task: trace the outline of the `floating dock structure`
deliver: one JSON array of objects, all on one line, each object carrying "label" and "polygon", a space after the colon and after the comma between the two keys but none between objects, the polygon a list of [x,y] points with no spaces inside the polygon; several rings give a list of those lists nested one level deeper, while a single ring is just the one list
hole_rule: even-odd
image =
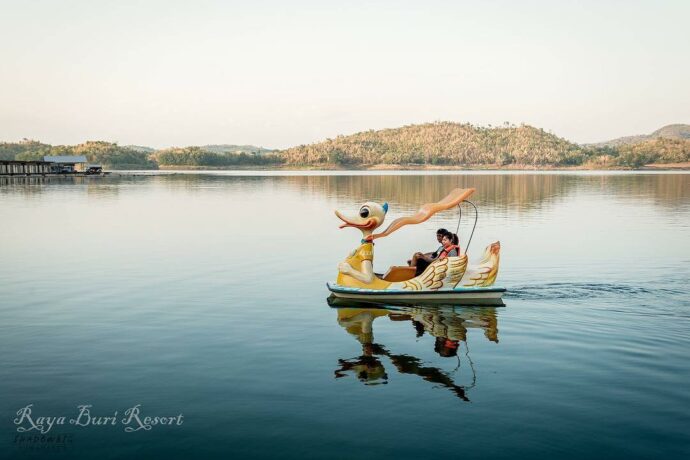
[{"label": "floating dock structure", "polygon": [[6,160],[0,160],[0,176],[62,175],[85,175],[102,174],[102,167],[99,165],[87,165],[87,161],[85,156],[45,156],[43,161],[28,161]]},{"label": "floating dock structure", "polygon": [[54,163],[45,161],[8,161],[0,160],[0,175],[26,175],[49,174],[53,173],[53,169]]}]

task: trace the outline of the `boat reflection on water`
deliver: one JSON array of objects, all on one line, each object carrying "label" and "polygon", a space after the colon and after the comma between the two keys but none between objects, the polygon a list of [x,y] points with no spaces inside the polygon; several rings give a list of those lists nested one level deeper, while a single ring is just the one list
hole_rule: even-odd
[{"label": "boat reflection on water", "polygon": [[[498,343],[498,333],[496,309],[489,307],[475,307],[444,305],[404,306],[380,306],[369,303],[345,302],[341,299],[330,297],[328,303],[337,310],[337,323],[362,344],[362,355],[347,359],[338,359],[338,368],[334,371],[335,379],[353,375],[366,385],[388,384],[388,375],[384,362],[388,360],[399,374],[416,375],[427,381],[448,389],[463,401],[469,401],[468,391],[476,385],[477,377],[467,344],[467,331],[473,328],[482,329],[487,340]],[[410,332],[419,338],[426,334],[434,337],[433,351],[442,359],[457,359],[457,365],[453,371],[449,372],[440,367],[409,354],[399,354],[374,340],[374,323],[377,318],[385,318],[394,322],[410,322],[412,326]],[[458,371],[463,360],[467,362],[465,373],[472,373],[462,379],[470,381],[460,385]]]}]

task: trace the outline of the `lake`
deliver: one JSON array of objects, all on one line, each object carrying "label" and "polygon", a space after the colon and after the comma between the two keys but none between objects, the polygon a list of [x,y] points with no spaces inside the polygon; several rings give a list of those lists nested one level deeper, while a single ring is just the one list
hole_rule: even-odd
[{"label": "lake", "polygon": [[[676,173],[293,173],[220,172],[62,179],[0,179],[0,401],[3,457],[11,458],[384,458],[687,458],[690,453],[690,174]],[[493,241],[501,240],[501,264],[497,284],[508,288],[504,307],[331,308],[325,283],[335,279],[337,265],[360,241],[359,231],[339,228],[333,209],[353,212],[366,200],[389,202],[388,220],[413,212],[426,202],[437,201],[454,187],[477,187],[473,200],[479,208],[478,226],[468,251],[472,261]],[[434,251],[436,228],[456,229],[458,213],[447,212],[376,242],[376,272],[404,262],[415,251]],[[469,210],[460,224],[461,246],[467,242],[472,223]],[[57,417],[48,431],[49,422],[40,417]]]}]

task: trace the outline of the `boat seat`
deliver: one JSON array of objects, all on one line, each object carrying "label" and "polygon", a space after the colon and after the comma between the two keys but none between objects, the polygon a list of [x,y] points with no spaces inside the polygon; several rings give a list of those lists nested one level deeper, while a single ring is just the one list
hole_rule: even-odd
[{"label": "boat seat", "polygon": [[391,266],[385,274],[382,279],[386,281],[393,282],[397,282],[406,281],[415,277],[416,271],[416,267],[404,266]]}]

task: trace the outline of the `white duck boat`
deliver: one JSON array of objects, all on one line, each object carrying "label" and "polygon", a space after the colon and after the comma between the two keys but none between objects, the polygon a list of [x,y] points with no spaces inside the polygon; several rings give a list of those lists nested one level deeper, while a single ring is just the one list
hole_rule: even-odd
[{"label": "white duck boat", "polygon": [[415,267],[405,266],[393,266],[382,276],[373,271],[374,240],[389,235],[403,226],[422,223],[438,212],[452,209],[464,202],[476,189],[455,189],[439,202],[426,204],[414,215],[395,219],[381,234],[373,232],[383,224],[388,210],[388,203],[365,202],[360,208],[357,216],[347,216],[336,210],[336,215],[345,223],[340,227],[354,227],[362,232],[361,244],[338,267],[338,275],[335,283],[327,283],[328,288],[336,298],[379,303],[418,303],[434,302],[477,305],[503,305],[502,296],[506,289],[494,286],[499,267],[500,243],[495,242],[487,246],[481,259],[475,264],[468,264],[467,252],[461,250],[457,256],[450,256],[434,260],[420,275],[416,276]]}]

